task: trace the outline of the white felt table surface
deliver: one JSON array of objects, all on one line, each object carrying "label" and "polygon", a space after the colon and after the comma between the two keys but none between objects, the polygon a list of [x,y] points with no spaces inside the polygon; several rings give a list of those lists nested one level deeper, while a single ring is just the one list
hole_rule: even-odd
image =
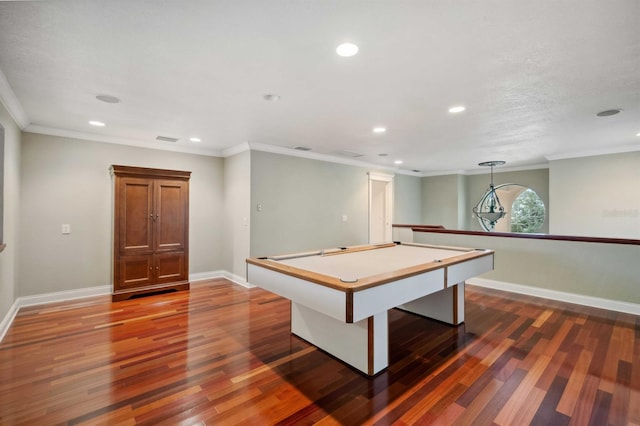
[{"label": "white felt table surface", "polygon": [[366,277],[395,271],[410,267],[464,254],[473,250],[433,248],[403,245],[325,256],[317,255],[280,260],[279,263],[314,272],[350,281]]}]

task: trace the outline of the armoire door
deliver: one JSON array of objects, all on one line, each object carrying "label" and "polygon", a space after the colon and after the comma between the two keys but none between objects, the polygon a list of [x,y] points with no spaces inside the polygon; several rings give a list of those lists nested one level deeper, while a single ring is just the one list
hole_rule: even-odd
[{"label": "armoire door", "polygon": [[153,252],[154,242],[153,224],[155,219],[153,203],[154,195],[154,181],[150,179],[132,178],[121,178],[118,183],[117,193],[118,197],[119,243],[119,251],[122,256]]},{"label": "armoire door", "polygon": [[157,180],[155,183],[155,204],[154,211],[155,241],[154,248],[156,252],[163,251],[169,251],[184,250],[186,243],[185,239],[187,234],[184,230],[187,225],[187,186],[186,182],[179,181]]}]

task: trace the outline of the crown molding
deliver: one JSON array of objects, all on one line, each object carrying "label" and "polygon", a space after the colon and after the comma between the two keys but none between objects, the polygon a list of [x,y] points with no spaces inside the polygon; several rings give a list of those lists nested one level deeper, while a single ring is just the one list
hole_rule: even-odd
[{"label": "crown molding", "polygon": [[544,157],[550,161],[578,158],[584,157],[606,155],[623,153],[630,152],[640,151],[640,143],[637,143],[633,145],[627,145],[612,147],[604,149],[590,150],[586,151],[572,152],[568,152],[549,155]]},{"label": "crown molding", "polygon": [[[493,174],[495,174],[507,172],[511,172],[531,170],[546,169],[550,168],[548,163],[537,163],[537,164],[509,167],[504,167],[494,168]],[[483,169],[479,169],[469,170],[464,173],[466,175],[473,175],[488,174],[489,170],[485,167]]]},{"label": "crown molding", "polygon": [[23,130],[30,124],[30,121],[17,97],[13,91],[9,83],[1,69],[0,70],[0,100],[18,126]]},{"label": "crown molding", "polygon": [[405,170],[395,167],[391,167],[363,161],[338,157],[332,155],[316,153],[311,151],[304,151],[272,145],[254,142],[248,142],[250,150],[266,152],[303,158],[359,167],[370,169],[390,171],[396,174],[408,175],[413,176],[420,177],[421,173]]},{"label": "crown molding", "polygon": [[230,157],[239,154],[243,152],[250,151],[250,147],[248,142],[245,142],[240,144],[224,149],[221,153],[224,158]]},{"label": "crown molding", "polygon": [[43,126],[31,124],[22,130],[27,132],[55,136],[85,140],[144,148],[207,156],[218,157],[222,157],[220,151],[188,146],[178,145],[174,143],[158,141],[150,142],[95,134]]}]

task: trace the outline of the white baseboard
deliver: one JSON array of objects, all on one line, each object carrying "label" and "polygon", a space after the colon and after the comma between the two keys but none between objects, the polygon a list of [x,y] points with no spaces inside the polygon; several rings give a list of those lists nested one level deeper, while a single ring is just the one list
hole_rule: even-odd
[{"label": "white baseboard", "polygon": [[216,271],[210,271],[198,273],[189,274],[189,282],[194,282],[212,279],[221,278],[225,276],[226,271],[220,270]]},{"label": "white baseboard", "polygon": [[12,306],[0,324],[0,342],[1,342],[13,321],[20,308],[30,306],[34,306],[49,303],[67,301],[82,298],[111,294],[111,285],[100,286],[71,290],[49,293],[38,295],[17,297]]},{"label": "white baseboard", "polygon": [[224,270],[219,270],[217,271],[211,271],[202,273],[190,274],[189,278],[190,282],[195,282],[205,280],[220,278],[224,278],[237,284],[247,288],[251,288],[256,287],[248,283],[242,276],[236,275]]},{"label": "white baseboard", "polygon": [[228,272],[226,272],[225,277],[227,279],[237,284],[247,288],[252,288],[256,287],[256,286],[247,282],[245,278]]},{"label": "white baseboard", "polygon": [[604,309],[619,312],[640,315],[640,305],[638,304],[571,293],[511,283],[480,278],[474,278],[466,281],[468,284],[526,295],[549,299],[564,302]]},{"label": "white baseboard", "polygon": [[[505,282],[478,278],[467,280],[468,284],[532,296],[581,305],[638,315],[640,315],[640,305],[632,303],[594,297]],[[38,295],[18,297],[0,323],[0,342],[1,342],[21,307],[32,306],[49,303],[65,301],[88,297],[111,294],[111,285],[93,287]],[[242,277],[223,270],[191,274],[189,277],[190,281],[195,282],[209,279],[224,278],[249,289],[257,286],[249,283]]]},{"label": "white baseboard", "polygon": [[63,291],[30,296],[23,296],[18,298],[15,302],[19,302],[19,308],[28,306],[32,306],[56,302],[60,302],[82,298],[97,296],[108,295],[112,294],[112,289],[111,285],[102,285],[104,286],[99,286]]},{"label": "white baseboard", "polygon": [[5,335],[13,321],[19,309],[18,300],[16,300],[11,307],[3,319],[0,323],[0,341],[1,343]]}]

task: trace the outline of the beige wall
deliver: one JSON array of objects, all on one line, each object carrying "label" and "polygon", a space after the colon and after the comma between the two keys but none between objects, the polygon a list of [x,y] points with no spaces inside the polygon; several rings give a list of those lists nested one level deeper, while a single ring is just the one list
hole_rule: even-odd
[{"label": "beige wall", "polygon": [[242,280],[246,280],[246,266],[245,259],[250,255],[250,235],[251,225],[250,221],[251,183],[250,179],[251,159],[251,153],[247,151],[224,159],[224,210],[225,214],[224,239],[225,248],[223,251],[224,269]]},{"label": "beige wall", "polygon": [[[200,273],[223,269],[223,164],[220,158],[178,153],[28,133],[24,133],[22,142],[20,224],[19,296],[24,296],[112,284],[112,232],[113,200],[112,179],[108,169],[113,164],[192,171],[190,191],[190,246],[189,273]],[[61,224],[71,224],[71,235],[61,235]]]},{"label": "beige wall", "polygon": [[393,222],[404,224],[416,224],[421,222],[422,209],[421,178],[419,177],[397,174],[394,177],[394,203]]},{"label": "beige wall", "polygon": [[500,282],[580,295],[631,303],[640,304],[640,293],[638,289],[638,277],[640,277],[640,246],[510,238],[427,233],[414,233],[415,242],[476,248],[481,247],[495,250],[495,264],[494,271],[482,275],[483,278]]},{"label": "beige wall", "polygon": [[464,177],[460,175],[446,175],[444,176],[435,176],[422,178],[422,224],[433,225],[442,225],[448,229],[460,229],[459,223],[461,198],[465,196],[459,192],[461,181]]},{"label": "beige wall", "polygon": [[[368,243],[369,172],[380,172],[360,167],[257,151],[251,151],[251,256],[257,256]],[[394,197],[393,221],[415,222],[419,220],[420,202],[420,178],[396,174],[393,179]],[[348,217],[346,223],[341,219],[344,214]],[[257,208],[258,203],[262,208],[260,212]]]},{"label": "beige wall", "polygon": [[[367,169],[321,161],[257,151],[251,151],[251,256],[257,256],[325,248],[341,245],[365,244],[368,240],[368,180]],[[343,222],[342,215],[347,215],[347,222]],[[258,203],[262,209],[258,211]]]},{"label": "beige wall", "polygon": [[640,239],[640,151],[628,153],[552,161],[550,165],[550,195],[552,206],[551,233],[559,234]]},{"label": "beige wall", "polygon": [[0,101],[0,125],[4,130],[4,190],[2,195],[4,199],[3,214],[3,237],[6,247],[0,254],[0,324],[17,297],[17,284],[19,276],[17,265],[20,242],[19,235],[17,231],[19,226],[20,180],[21,133],[19,128]]}]

